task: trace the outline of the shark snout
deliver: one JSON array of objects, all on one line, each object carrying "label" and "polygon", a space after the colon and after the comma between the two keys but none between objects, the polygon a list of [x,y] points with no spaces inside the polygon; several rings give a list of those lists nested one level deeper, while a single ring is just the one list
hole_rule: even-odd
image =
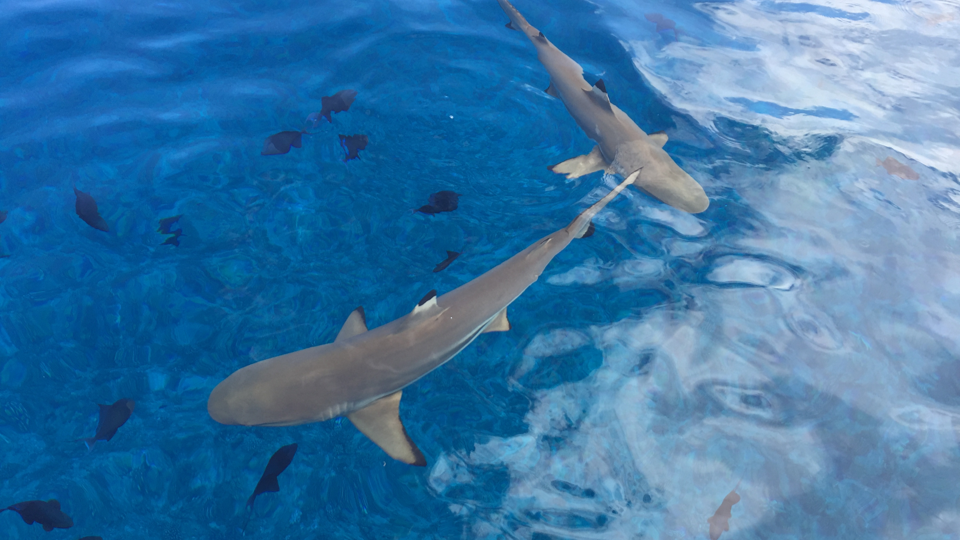
[{"label": "shark snout", "polygon": [[709,199],[700,184],[671,160],[651,163],[644,166],[634,184],[635,186],[673,207],[686,212],[695,214],[705,211],[709,206]]},{"label": "shark snout", "polygon": [[232,394],[226,386],[227,381],[223,381],[214,388],[208,400],[208,412],[211,418],[217,422],[222,424],[231,425],[239,424],[234,408],[231,405],[231,396]]}]

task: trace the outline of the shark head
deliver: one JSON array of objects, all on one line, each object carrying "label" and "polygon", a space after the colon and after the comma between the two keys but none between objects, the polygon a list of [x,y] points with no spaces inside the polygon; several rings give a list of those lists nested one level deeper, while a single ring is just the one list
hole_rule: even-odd
[{"label": "shark head", "polygon": [[709,199],[700,184],[676,164],[673,160],[663,149],[649,144],[633,143],[623,145],[617,152],[614,162],[617,172],[625,176],[633,172],[640,172],[633,183],[638,188],[672,207],[690,213],[701,213],[709,207]]}]

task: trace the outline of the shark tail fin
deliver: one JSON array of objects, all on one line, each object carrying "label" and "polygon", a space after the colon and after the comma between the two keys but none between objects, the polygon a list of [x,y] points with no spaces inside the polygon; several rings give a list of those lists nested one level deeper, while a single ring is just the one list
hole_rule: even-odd
[{"label": "shark tail fin", "polygon": [[629,176],[609,193],[584,211],[567,226],[566,231],[577,238],[585,236],[591,225],[592,218],[598,213],[624,189],[634,181],[640,174],[640,169],[629,175]]},{"label": "shark tail fin", "polygon": [[398,391],[373,402],[362,409],[353,412],[347,415],[350,421],[364,434],[394,459],[414,466],[426,466],[426,460],[422,453],[408,435],[399,417],[399,403],[403,391]]}]

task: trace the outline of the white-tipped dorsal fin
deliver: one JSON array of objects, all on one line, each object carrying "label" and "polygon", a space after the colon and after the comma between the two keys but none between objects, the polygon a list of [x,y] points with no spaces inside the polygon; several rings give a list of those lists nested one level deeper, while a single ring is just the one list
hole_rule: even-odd
[{"label": "white-tipped dorsal fin", "polygon": [[588,154],[569,159],[556,165],[548,166],[548,169],[555,173],[561,174],[565,174],[568,179],[572,179],[605,169],[610,166],[602,154],[599,146],[595,146],[592,151]]},{"label": "white-tipped dorsal fin", "polygon": [[559,99],[560,97],[553,84],[552,81],[551,82],[545,91],[545,93],[546,93],[551,96]]},{"label": "white-tipped dorsal fin", "polygon": [[415,314],[426,312],[437,306],[437,294],[436,290],[431,290],[421,299],[413,310],[412,314],[417,315]]},{"label": "white-tipped dorsal fin", "polygon": [[662,148],[667,141],[668,141],[668,137],[666,133],[662,131],[659,131],[648,134],[648,136],[655,145]]},{"label": "white-tipped dorsal fin", "polygon": [[507,317],[507,309],[505,306],[484,329],[482,333],[493,332],[507,331],[511,329],[511,325]]},{"label": "white-tipped dorsal fin", "polygon": [[426,466],[426,461],[422,453],[409,437],[399,417],[399,407],[402,391],[398,391],[393,394],[384,397],[359,410],[353,412],[347,415],[350,421],[365,435],[394,459],[414,466]]},{"label": "white-tipped dorsal fin", "polygon": [[367,328],[365,320],[365,313],[362,306],[357,308],[350,314],[337,336],[335,342],[351,338],[367,331]]}]

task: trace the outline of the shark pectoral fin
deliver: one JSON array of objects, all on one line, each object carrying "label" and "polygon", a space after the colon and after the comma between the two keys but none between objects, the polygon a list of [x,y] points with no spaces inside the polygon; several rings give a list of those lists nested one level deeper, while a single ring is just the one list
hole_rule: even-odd
[{"label": "shark pectoral fin", "polygon": [[394,459],[414,466],[426,466],[426,461],[422,453],[412,441],[405,430],[399,417],[399,403],[403,391],[398,391],[374,402],[362,409],[353,412],[347,415],[350,421],[365,435]]},{"label": "shark pectoral fin", "polygon": [[560,97],[553,84],[552,81],[551,82],[545,91],[548,95],[553,96],[552,97],[560,99]]},{"label": "shark pectoral fin", "polygon": [[601,170],[603,170],[610,166],[602,154],[599,146],[595,146],[593,150],[588,154],[569,159],[556,165],[549,166],[548,169],[555,173],[561,174],[565,174],[568,179],[572,179]]},{"label": "shark pectoral fin", "polygon": [[648,136],[655,145],[662,148],[667,141],[668,141],[668,137],[666,133],[662,131],[659,131],[648,134]]},{"label": "shark pectoral fin", "polygon": [[519,30],[513,26],[511,22],[507,22],[505,25],[506,28],[513,30]]},{"label": "shark pectoral fin", "polygon": [[507,317],[507,308],[503,308],[495,317],[484,329],[482,333],[492,332],[507,331],[511,330],[511,325]]},{"label": "shark pectoral fin", "polygon": [[365,313],[362,306],[357,308],[350,314],[337,336],[335,342],[350,338],[365,332],[368,331],[365,320]]}]

